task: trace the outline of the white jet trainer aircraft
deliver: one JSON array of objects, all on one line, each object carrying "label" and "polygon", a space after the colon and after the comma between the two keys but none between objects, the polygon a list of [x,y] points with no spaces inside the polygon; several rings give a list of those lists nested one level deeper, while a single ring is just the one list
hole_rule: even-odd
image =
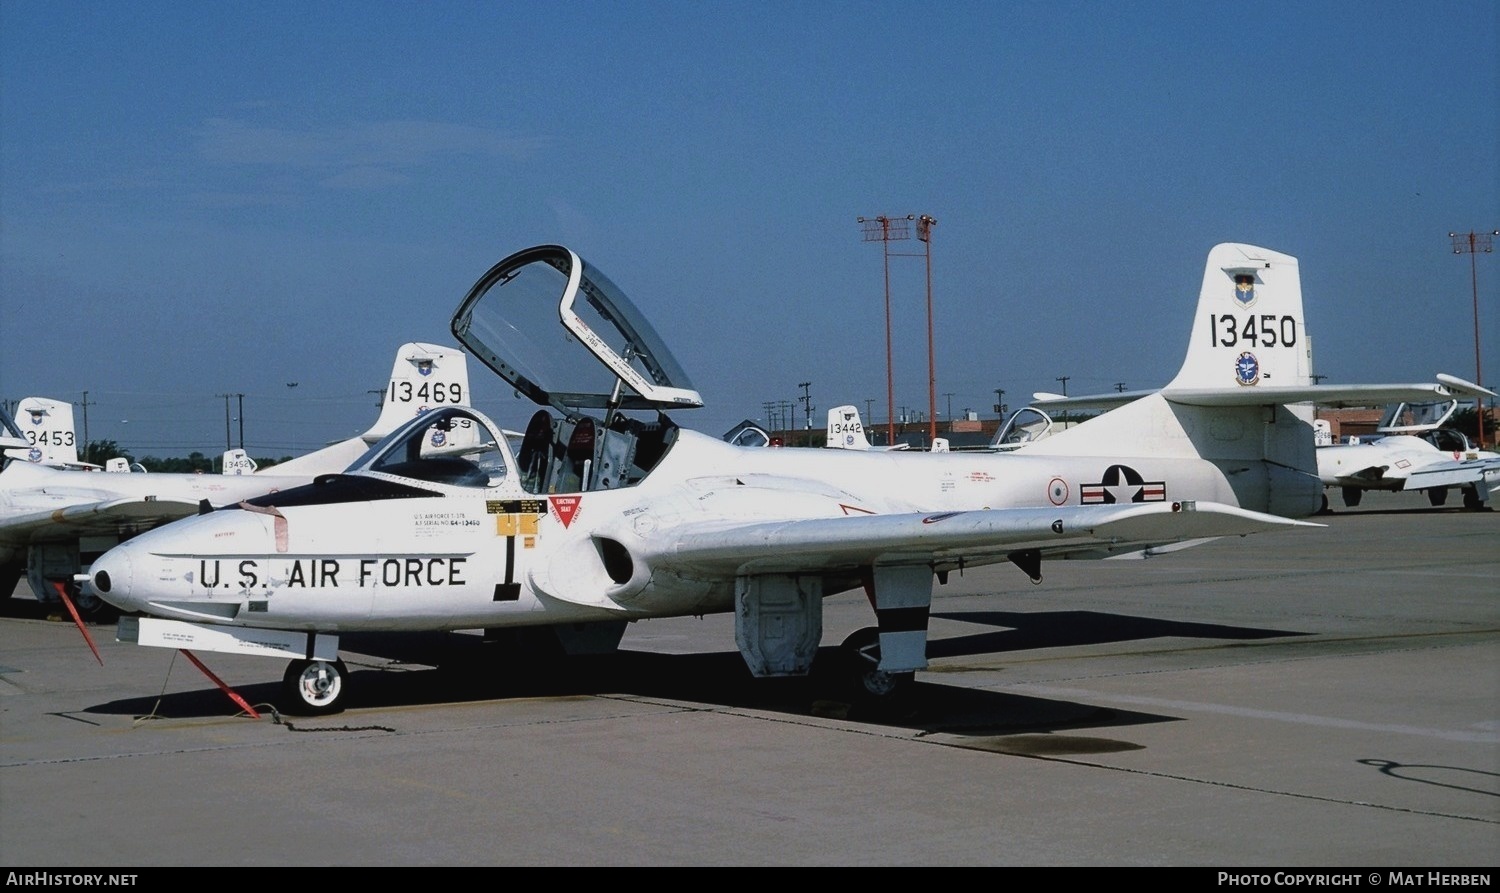
[{"label": "white jet trainer aircraft", "polygon": [[[169,525],[124,543],[95,562],[91,586],[123,611],[119,640],[175,648],[287,657],[287,712],[328,713],[342,708],[348,687],[337,636],[354,631],[529,630],[574,653],[613,650],[634,619],[734,612],[738,648],[755,677],[807,675],[821,640],[823,597],[863,587],[877,624],[846,641],[858,687],[875,695],[903,687],[925,663],[932,585],[967,567],[1009,561],[1039,582],[1043,559],[1146,557],[1224,537],[1318,525],[1291,519],[1317,512],[1320,494],[1310,425],[1283,403],[1307,398],[1305,332],[1295,258],[1247,245],[1219,245],[1210,254],[1181,384],[1193,383],[1182,403],[1158,393],[1009,453],[948,453],[743,447],[680,427],[666,412],[702,406],[701,399],[650,325],[609,279],[565,246],[537,246],[500,261],[478,281],[455,313],[451,330],[468,351],[538,406],[515,453],[499,427],[472,408],[439,408],[394,432],[345,473]],[[1236,291],[1237,276],[1260,283],[1253,302]],[[1413,384],[1390,392],[1431,396],[1439,387]],[[453,433],[468,426],[481,432],[455,447]]]},{"label": "white jet trainer aircraft", "polygon": [[26,419],[14,423],[34,446],[5,452],[13,457],[0,473],[0,598],[10,598],[21,574],[26,573],[34,598],[47,604],[61,601],[56,587],[62,584],[86,613],[103,607],[86,587],[78,588],[74,578],[88,570],[92,560],[109,548],[145,530],[197,513],[205,502],[212,507],[235,504],[250,497],[311,482],[318,475],[342,471],[374,443],[416,415],[439,406],[466,405],[469,399],[466,354],[450,347],[410,341],[398,349],[378,420],[366,433],[255,473],[253,461],[240,450],[226,452],[224,474],[100,473],[97,467],[78,464],[72,449],[71,406],[55,401],[22,401],[21,410],[37,404],[53,411],[55,422],[36,424],[52,442],[62,441],[61,432],[67,430],[65,447],[75,461],[62,464],[62,456],[38,452]]},{"label": "white jet trainer aircraft", "polygon": [[[1425,491],[1432,506],[1444,506],[1450,489],[1460,489],[1466,509],[1483,508],[1492,490],[1500,488],[1500,453],[1477,449],[1460,430],[1442,427],[1458,407],[1458,400],[1419,404],[1397,403],[1388,408],[1375,437],[1363,438],[1357,443],[1321,445],[1317,450],[1319,474],[1325,487],[1340,487],[1345,506],[1357,506],[1366,490],[1405,491]],[[1440,375],[1439,379],[1456,393],[1479,396],[1495,393],[1461,379]]]}]

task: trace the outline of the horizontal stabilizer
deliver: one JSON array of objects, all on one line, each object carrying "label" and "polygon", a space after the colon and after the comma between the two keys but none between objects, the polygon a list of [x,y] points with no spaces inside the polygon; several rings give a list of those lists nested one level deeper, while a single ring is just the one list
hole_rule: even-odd
[{"label": "horizontal stabilizer", "polygon": [[1446,386],[1456,395],[1479,396],[1486,396],[1493,397],[1497,396],[1497,392],[1461,378],[1443,373],[1438,373],[1436,377],[1438,382]]},{"label": "horizontal stabilizer", "polygon": [[1070,408],[1108,410],[1156,393],[1156,390],[1135,390],[1130,391],[1094,394],[1094,395],[1069,396],[1047,392],[1038,392],[1033,394],[1032,405],[1053,408]]},{"label": "horizontal stabilizer", "polygon": [[1461,381],[1440,373],[1434,383],[1374,384],[1332,384],[1320,385],[1200,388],[1164,388],[1160,390],[1074,396],[1040,393],[1034,395],[1034,404],[1050,408],[1113,408],[1158,392],[1171,403],[1210,407],[1224,407],[1308,403],[1326,407],[1363,407],[1392,403],[1429,401],[1450,398],[1461,392],[1445,380]]},{"label": "horizontal stabilizer", "polygon": [[1258,388],[1165,389],[1161,393],[1169,402],[1200,406],[1236,406],[1307,403],[1328,407],[1354,407],[1449,398],[1453,395],[1447,386],[1438,383],[1346,385],[1342,384],[1262,387]]}]

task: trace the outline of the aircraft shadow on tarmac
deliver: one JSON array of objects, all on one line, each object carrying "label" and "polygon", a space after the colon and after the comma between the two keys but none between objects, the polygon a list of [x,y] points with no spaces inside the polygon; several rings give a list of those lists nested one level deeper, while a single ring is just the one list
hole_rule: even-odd
[{"label": "aircraft shadow on tarmac", "polygon": [[1389,508],[1362,508],[1343,506],[1333,507],[1317,512],[1315,517],[1323,517],[1396,516],[1467,514],[1484,514],[1496,511],[1491,506],[1472,508],[1458,505],[1397,507]]},{"label": "aircraft shadow on tarmac", "polygon": [[[974,737],[976,747],[1015,753],[1020,746],[1031,756],[1058,750],[1075,753],[1113,749],[1107,740],[1052,735],[1063,730],[1096,729],[1169,721],[1174,717],[1106,708],[1084,703],[983,690],[934,682],[935,673],[924,673],[900,695],[874,703],[854,695],[846,679],[841,651],[835,647],[821,647],[809,676],[781,679],[754,679],[737,651],[668,655],[624,649],[612,655],[514,659],[507,650],[472,633],[345,634],[342,644],[352,686],[346,713],[325,717],[288,717],[296,725],[359,726],[359,710],[495,700],[500,711],[505,699],[627,696],[805,716],[819,716],[927,733]],[[1162,620],[1096,612],[974,612],[933,615],[1007,629],[931,640],[928,654],[934,658],[974,656],[1032,649],[1174,637],[1243,640],[1302,635],[1294,632]],[[240,711],[225,694],[207,683],[191,691],[113,700],[87,709],[91,713],[185,719],[233,715]],[[237,692],[265,716],[285,698],[273,678],[280,665],[267,661],[268,682],[237,686]],[[984,745],[994,735],[1011,742],[1009,746]],[[185,661],[172,671],[197,674]]]},{"label": "aircraft shadow on tarmac", "polygon": [[1088,611],[1035,612],[1029,613],[980,611],[956,613],[932,613],[932,617],[1005,628],[998,631],[935,639],[928,643],[928,658],[960,657],[1044,648],[1088,645],[1172,637],[1203,639],[1254,640],[1305,635],[1297,632],[1179,621]]}]

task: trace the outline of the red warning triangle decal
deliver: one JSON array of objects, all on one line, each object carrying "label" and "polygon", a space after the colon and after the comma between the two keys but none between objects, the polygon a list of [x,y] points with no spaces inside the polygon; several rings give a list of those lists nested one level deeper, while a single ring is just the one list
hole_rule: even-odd
[{"label": "red warning triangle decal", "polygon": [[565,529],[570,525],[581,504],[581,496],[554,496],[549,498],[552,506]]}]

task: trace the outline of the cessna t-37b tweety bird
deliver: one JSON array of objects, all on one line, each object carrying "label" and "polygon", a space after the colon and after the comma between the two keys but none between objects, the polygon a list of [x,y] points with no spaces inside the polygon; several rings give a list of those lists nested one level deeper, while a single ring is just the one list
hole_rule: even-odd
[{"label": "cessna t-37b tweety bird", "polygon": [[[632,620],[733,612],[737,648],[756,677],[807,675],[821,640],[824,596],[864,588],[876,625],[846,643],[857,685],[875,696],[904,686],[926,665],[927,622],[934,584],[967,567],[1010,561],[1036,582],[1046,559],[1146,557],[1222,537],[1320,526],[1293,519],[1318,511],[1320,490],[1309,423],[1281,404],[1307,388],[1270,388],[1271,382],[1306,383],[1305,333],[1295,259],[1251,246],[1221,244],[1210,253],[1190,350],[1179,381],[1194,384],[1184,403],[1155,394],[1014,451],[984,453],[747,448],[681,427],[667,414],[703,403],[653,328],[611,280],[564,246],[537,246],[502,260],[479,280],[453,315],[452,332],[471,354],[538,406],[515,453],[500,428],[474,408],[437,408],[394,432],[343,473],[172,524],[123,543],[93,564],[92,588],[126,613],[118,637],[144,645],[270,655],[287,659],[285,712],[324,713],[341,709],[350,686],[337,637],[350,632],[527,628],[572,652],[613,650]],[[1259,283],[1253,300],[1236,290],[1237,277]]]},{"label": "cessna t-37b tweety bird", "polygon": [[[100,553],[145,530],[197,513],[205,503],[213,507],[236,504],[250,497],[307,483],[320,474],[342,471],[375,442],[414,416],[433,407],[468,403],[467,356],[455,348],[412,342],[398,349],[377,422],[365,433],[254,474],[254,462],[239,449],[225,453],[224,474],[106,473],[78,462],[73,448],[71,407],[64,403],[29,398],[19,405],[28,417],[14,421],[27,445],[6,450],[9,460],[0,474],[0,598],[9,598],[23,572],[37,601],[52,604],[71,596],[86,614],[102,607],[87,587],[77,588],[75,581]],[[38,407],[49,411],[38,423],[29,421]],[[43,440],[65,452],[45,452],[37,443]]]},{"label": "cessna t-37b tweety bird", "polygon": [[[1403,491],[1425,491],[1432,506],[1444,506],[1450,489],[1460,489],[1465,509],[1483,508],[1491,492],[1500,486],[1500,454],[1475,447],[1460,430],[1442,427],[1458,407],[1458,399],[1420,404],[1399,403],[1388,407],[1374,437],[1361,437],[1357,443],[1319,445],[1317,452],[1319,473],[1325,487],[1340,488],[1345,506],[1357,506],[1366,490]],[[1439,380],[1450,386],[1454,393],[1481,396],[1495,393],[1463,380],[1440,375]]]}]

